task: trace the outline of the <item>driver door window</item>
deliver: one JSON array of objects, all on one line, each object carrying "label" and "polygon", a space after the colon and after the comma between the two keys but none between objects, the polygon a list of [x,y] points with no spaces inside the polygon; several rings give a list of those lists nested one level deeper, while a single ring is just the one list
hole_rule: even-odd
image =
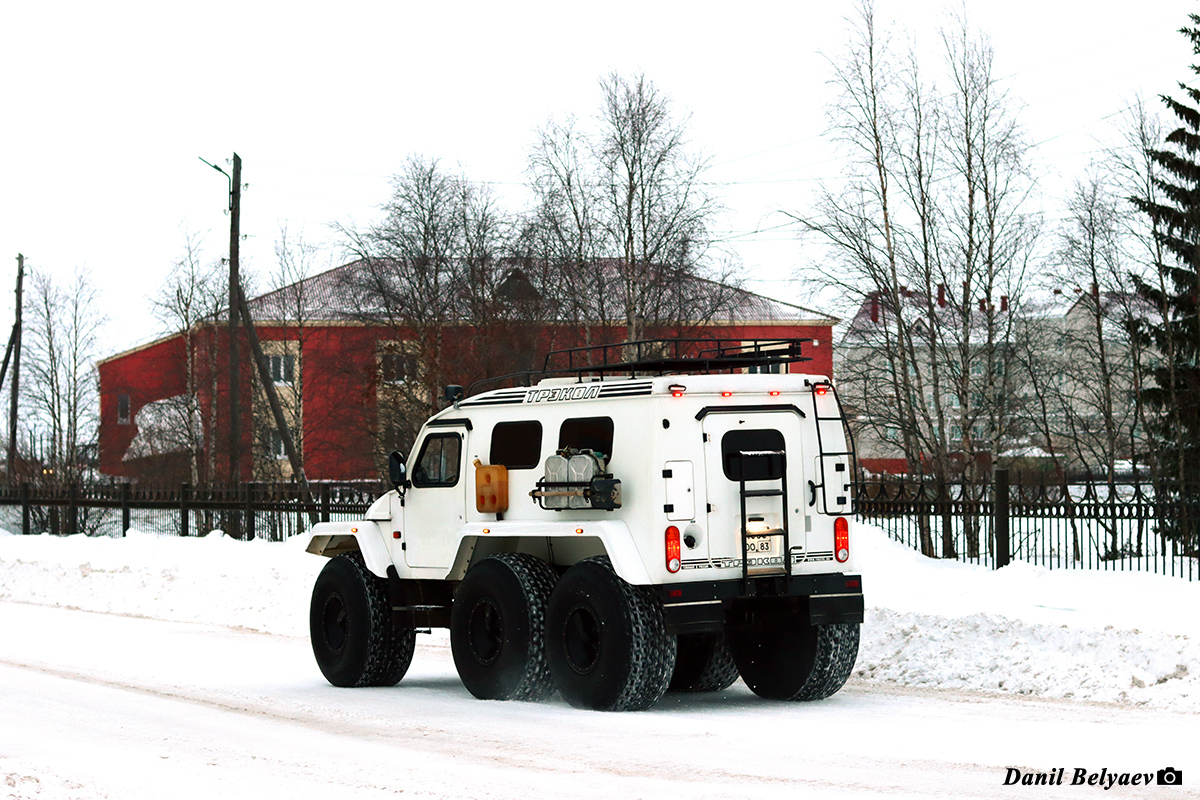
[{"label": "driver door window", "polygon": [[428,436],[424,442],[412,478],[413,487],[442,487],[453,486],[458,483],[461,458],[461,438],[458,434],[448,433]]}]

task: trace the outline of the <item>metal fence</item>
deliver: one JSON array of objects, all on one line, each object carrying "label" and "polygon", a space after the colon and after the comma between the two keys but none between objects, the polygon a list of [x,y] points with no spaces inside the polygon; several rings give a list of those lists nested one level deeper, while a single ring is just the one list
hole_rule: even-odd
[{"label": "metal fence", "polygon": [[237,538],[281,541],[321,521],[359,518],[374,500],[390,488],[383,483],[313,483],[306,488],[294,483],[249,483],[195,487],[188,484],[163,487],[117,483],[106,484],[0,485],[0,528],[13,533],[69,535],[74,534],[121,536],[131,529],[151,533],[183,535],[203,535],[217,529]]},{"label": "metal fence", "polygon": [[994,482],[941,484],[918,481],[873,481],[860,483],[857,492],[859,515],[863,520],[882,527],[889,536],[931,557],[950,558],[999,568],[1016,559],[1051,569],[1076,568],[1147,572],[1200,580],[1200,484],[1183,486],[1158,484],[1130,479],[1120,482],[1091,482],[1067,484],[1027,484],[1010,480],[1006,470],[996,470]]}]

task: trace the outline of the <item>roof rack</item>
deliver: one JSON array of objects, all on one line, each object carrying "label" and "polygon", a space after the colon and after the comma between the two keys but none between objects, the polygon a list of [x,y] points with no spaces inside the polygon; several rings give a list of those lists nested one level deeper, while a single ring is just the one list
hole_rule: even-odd
[{"label": "roof rack", "polygon": [[484,387],[497,388],[507,380],[515,386],[529,386],[537,379],[556,376],[572,375],[582,381],[585,375],[600,377],[607,375],[659,375],[683,372],[692,373],[712,373],[751,368],[763,368],[812,360],[801,353],[801,345],[812,339],[735,339],[661,338],[572,348],[548,352],[541,370],[532,370],[479,380],[472,383],[465,394],[469,396]]}]

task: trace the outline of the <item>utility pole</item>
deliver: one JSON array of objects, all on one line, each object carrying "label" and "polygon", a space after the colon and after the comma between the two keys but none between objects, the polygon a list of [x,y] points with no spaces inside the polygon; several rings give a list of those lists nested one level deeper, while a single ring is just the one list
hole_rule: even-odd
[{"label": "utility pole", "polygon": [[19,383],[19,368],[21,345],[22,311],[22,296],[24,265],[23,254],[18,254],[18,272],[16,289],[15,321],[11,339],[13,376],[12,374],[8,458],[8,475],[10,483],[14,480],[17,455],[17,431]]},{"label": "utility pole", "polygon": [[240,289],[239,270],[241,160],[235,151],[233,155],[233,169],[230,190],[229,303],[228,330],[229,352],[229,408],[230,418],[229,469],[231,482],[236,483],[240,480],[240,425],[239,380],[240,376],[238,326]]}]

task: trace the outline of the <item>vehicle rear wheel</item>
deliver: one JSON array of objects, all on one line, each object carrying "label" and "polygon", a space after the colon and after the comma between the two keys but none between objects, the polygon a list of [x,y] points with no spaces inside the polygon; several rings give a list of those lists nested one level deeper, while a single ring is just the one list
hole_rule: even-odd
[{"label": "vehicle rear wheel", "polygon": [[727,632],[730,648],[741,677],[752,691],[764,698],[786,700],[818,700],[832,696],[843,686],[853,670],[859,643],[859,623],[810,625],[802,605],[787,600],[761,601],[739,609],[735,607],[735,617]]},{"label": "vehicle rear wheel", "polygon": [[546,562],[530,554],[504,553],[487,557],[471,567],[456,591],[451,611],[450,635],[452,652],[457,670],[466,688],[477,698],[504,700],[541,700],[553,692],[553,684],[545,658],[545,616],[547,603],[557,576]]},{"label": "vehicle rear wheel", "polygon": [[608,711],[642,710],[653,706],[666,691],[673,672],[676,654],[676,638],[667,634],[661,604],[652,591],[627,583],[615,574],[607,557],[593,557],[574,565],[559,581],[550,598],[547,616],[547,659],[555,685],[566,700],[574,707]]},{"label": "vehicle rear wheel", "polygon": [[359,552],[350,552],[333,557],[323,568],[315,583],[310,608],[310,638],[315,658],[322,673],[331,684],[341,687],[390,686],[400,681],[410,665],[415,645],[415,630],[397,629],[392,624],[386,582],[368,571]]},{"label": "vehicle rear wheel", "polygon": [[699,633],[678,635],[678,649],[674,671],[668,690],[672,692],[711,692],[725,690],[738,679],[738,670],[723,633]]}]

